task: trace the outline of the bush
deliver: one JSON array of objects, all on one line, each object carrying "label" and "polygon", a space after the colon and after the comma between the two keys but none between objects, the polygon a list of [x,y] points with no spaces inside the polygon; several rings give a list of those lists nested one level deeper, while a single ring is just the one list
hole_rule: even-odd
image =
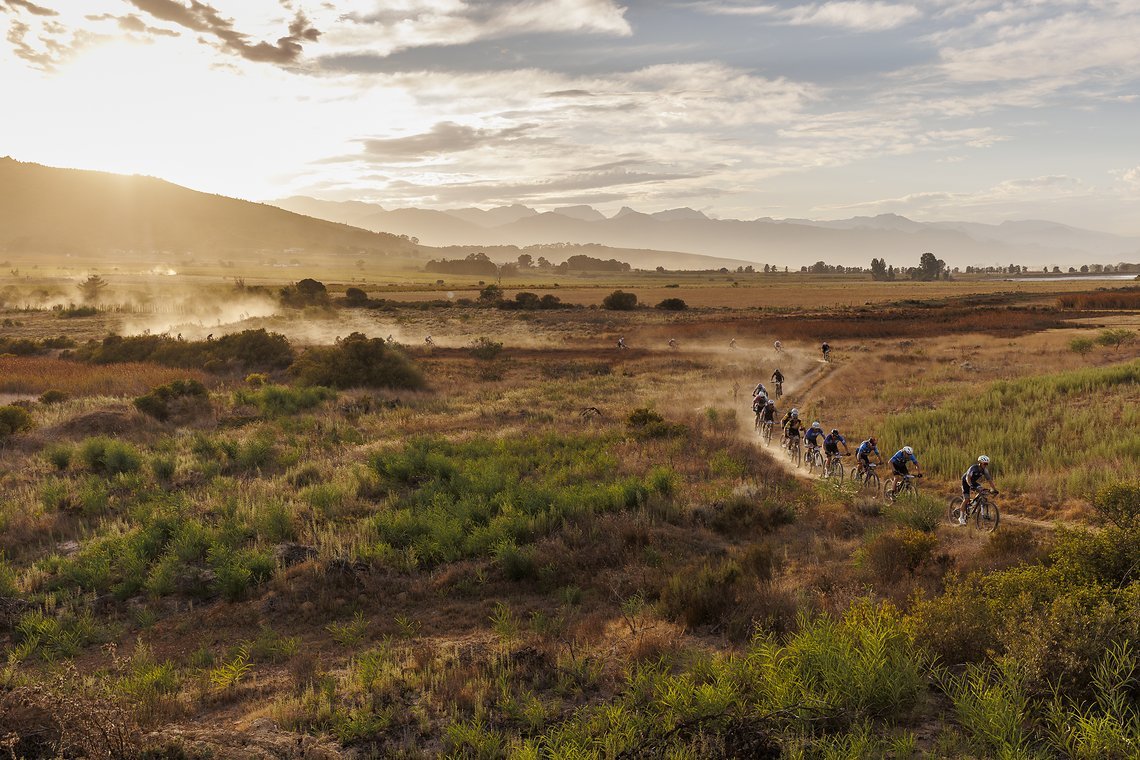
[{"label": "bush", "polygon": [[41,394],[39,398],[39,402],[45,405],[52,405],[68,400],[68,395],[64,392],[57,389],[49,389]]},{"label": "bush", "polygon": [[924,494],[911,498],[899,498],[895,502],[884,507],[884,512],[888,518],[899,525],[931,533],[945,520],[945,506],[938,499]]},{"label": "bush", "polygon": [[486,337],[480,337],[473,342],[470,352],[473,357],[483,360],[492,360],[498,357],[503,351],[503,344],[492,340]]},{"label": "bush", "polygon": [[736,599],[736,585],[742,575],[741,567],[734,561],[726,560],[714,566],[707,563],[697,569],[687,568],[673,575],[667,583],[661,594],[661,602],[664,612],[671,618],[690,626],[695,626],[720,622],[725,614],[734,606]]},{"label": "bush", "polygon": [[224,335],[217,340],[189,341],[162,335],[143,335],[124,337],[110,334],[100,342],[93,342],[75,352],[76,358],[98,364],[133,362],[152,362],[166,366],[193,368],[202,367],[212,372],[222,370],[232,365],[248,371],[282,369],[290,365],[294,359],[292,349],[284,335],[259,329]]},{"label": "bush", "polygon": [[922,565],[930,560],[938,543],[937,537],[924,531],[912,528],[899,528],[893,531],[880,534],[869,541],[858,551],[858,560],[864,571],[873,579],[888,582],[896,582],[908,575],[914,574]]},{"label": "bush", "polygon": [[368,300],[368,296],[366,292],[359,288],[351,287],[345,290],[345,297],[346,303],[350,306],[361,306],[366,304]]},{"label": "bush", "polygon": [[133,472],[137,471],[141,466],[141,457],[137,449],[127,443],[100,436],[87,439],[80,445],[79,456],[88,468],[94,472],[110,475]]},{"label": "bush", "polygon": [[303,308],[309,306],[326,306],[329,302],[329,297],[326,286],[322,283],[310,278],[305,278],[292,285],[282,287],[279,294],[282,305],[298,308]]},{"label": "bush", "polygon": [[140,411],[161,421],[167,421],[176,409],[182,411],[187,410],[189,406],[199,407],[208,406],[208,391],[201,382],[191,379],[175,380],[168,384],[156,387],[146,394],[135,399],[133,403]]},{"label": "bush", "polygon": [[1078,337],[1072,339],[1069,344],[1070,350],[1079,355],[1083,356],[1091,352],[1096,344],[1093,339],[1084,337]]},{"label": "bush", "polygon": [[687,435],[687,429],[684,425],[669,423],[659,414],[648,408],[639,408],[630,414],[627,420],[627,425],[631,433],[636,437],[644,439]]},{"label": "bush", "polygon": [[356,387],[381,387],[415,389],[422,388],[425,383],[419,368],[398,349],[382,339],[370,339],[362,333],[356,332],[338,340],[334,346],[313,348],[304,353],[289,369],[301,385],[324,386],[341,389]]},{"label": "bush", "polygon": [[636,294],[632,293],[628,293],[621,290],[615,290],[610,294],[603,298],[602,305],[605,309],[628,311],[636,308],[638,301]]},{"label": "bush", "polygon": [[1140,481],[1111,484],[1100,489],[1093,498],[1093,505],[1101,517],[1121,528],[1126,528],[1136,523],[1137,519],[1140,515]]},{"label": "bush", "polygon": [[660,310],[677,311],[686,310],[688,307],[685,301],[679,298],[667,298],[658,303],[655,308]]},{"label": "bush", "polygon": [[326,401],[336,397],[336,392],[326,387],[318,386],[299,388],[277,385],[266,385],[255,390],[249,389],[240,389],[234,392],[234,398],[237,403],[256,406],[263,416],[270,417],[290,415],[313,408]]},{"label": "bush", "polygon": [[33,427],[33,420],[28,411],[17,405],[0,406],[0,440],[15,434],[29,430]]}]

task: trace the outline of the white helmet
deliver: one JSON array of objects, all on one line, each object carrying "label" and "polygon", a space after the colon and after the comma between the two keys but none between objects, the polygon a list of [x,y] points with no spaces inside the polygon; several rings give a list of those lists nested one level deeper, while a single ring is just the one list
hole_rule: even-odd
[{"label": "white helmet", "polygon": [[978,457],[978,463],[983,464],[987,464],[990,462],[990,458],[986,455],[982,455]]},{"label": "white helmet", "polygon": [[814,421],[811,426],[811,427],[815,429],[819,429],[822,427],[821,426],[820,422],[816,421]]},{"label": "white helmet", "polygon": [[796,417],[797,417],[799,413],[799,409],[794,408],[790,410],[790,412],[791,416]]},{"label": "white helmet", "polygon": [[913,448],[909,446],[904,446],[903,449],[904,452],[909,455],[913,455]]}]

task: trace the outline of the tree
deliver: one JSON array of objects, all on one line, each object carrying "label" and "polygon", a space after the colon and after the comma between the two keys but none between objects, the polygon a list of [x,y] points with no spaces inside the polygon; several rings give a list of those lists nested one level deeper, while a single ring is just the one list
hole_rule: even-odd
[{"label": "tree", "polygon": [[870,267],[871,269],[872,280],[881,281],[888,279],[887,265],[884,258],[872,258]]},{"label": "tree", "polygon": [[637,307],[637,294],[625,292],[619,289],[614,291],[603,299],[602,304],[605,309],[612,310],[621,310],[625,311],[632,310]]},{"label": "tree", "polygon": [[502,288],[495,284],[490,284],[481,289],[478,299],[482,303],[494,303],[502,300],[503,296]]},{"label": "tree", "polygon": [[1069,344],[1070,350],[1081,356],[1087,355],[1093,348],[1095,344],[1094,340],[1086,337],[1078,337],[1072,339]]},{"label": "tree", "polygon": [[931,252],[921,254],[919,266],[916,272],[917,278],[924,281],[938,280],[946,266],[945,262],[939,259]]},{"label": "tree", "polygon": [[519,269],[529,269],[533,267],[534,263],[533,257],[530,254],[524,253],[517,256],[517,265]]},{"label": "tree", "polygon": [[96,274],[92,274],[77,286],[80,292],[82,300],[86,303],[91,303],[97,301],[103,290],[107,287],[108,283],[103,278]]},{"label": "tree", "polygon": [[364,304],[368,301],[367,293],[362,289],[355,287],[348,287],[345,292],[345,297],[348,304],[352,306],[360,306]]},{"label": "tree", "polygon": [[1136,339],[1136,333],[1132,330],[1122,328],[1102,330],[1094,341],[1098,344],[1107,347],[1111,347],[1118,351],[1123,346],[1132,344]]},{"label": "tree", "polygon": [[670,311],[680,311],[688,309],[686,302],[680,298],[668,298],[663,300],[655,306],[656,309]]}]

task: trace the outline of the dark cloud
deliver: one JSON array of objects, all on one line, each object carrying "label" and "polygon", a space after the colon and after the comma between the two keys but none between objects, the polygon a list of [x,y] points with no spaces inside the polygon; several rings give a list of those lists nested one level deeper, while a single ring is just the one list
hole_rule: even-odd
[{"label": "dark cloud", "polygon": [[58,16],[57,12],[48,8],[36,5],[28,0],[0,0],[0,10],[8,8],[19,9],[23,9],[34,15],[43,16]]},{"label": "dark cloud", "polygon": [[525,137],[536,125],[526,124],[499,130],[481,129],[449,122],[442,122],[435,125],[429,132],[400,138],[362,140],[367,158],[375,160],[414,160],[422,157],[461,152],[480,147],[516,142]]},{"label": "dark cloud", "polygon": [[322,33],[313,27],[303,12],[298,11],[289,25],[287,35],[279,38],[275,43],[264,42],[250,43],[249,36],[234,29],[232,21],[222,17],[216,9],[207,4],[192,0],[188,6],[174,0],[127,0],[135,7],[161,20],[171,22],[200,33],[213,36],[220,41],[223,49],[252,61],[279,64],[293,63],[302,55],[304,42],[316,42]]}]

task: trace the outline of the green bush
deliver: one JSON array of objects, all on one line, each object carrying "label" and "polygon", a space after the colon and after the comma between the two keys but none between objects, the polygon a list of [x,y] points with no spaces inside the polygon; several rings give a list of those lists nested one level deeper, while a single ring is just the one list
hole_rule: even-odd
[{"label": "green bush", "polygon": [[240,389],[234,392],[235,403],[255,406],[265,417],[274,417],[292,415],[315,407],[328,400],[335,399],[337,395],[335,391],[322,386],[312,386],[299,388],[277,385],[264,385],[253,389]]},{"label": "green bush", "polygon": [[186,409],[189,404],[208,406],[209,395],[205,386],[199,381],[192,379],[181,379],[154,388],[146,394],[135,399],[133,403],[140,411],[161,421],[168,420],[176,408]]},{"label": "green bush", "polygon": [[109,475],[134,472],[141,467],[142,460],[138,450],[128,443],[101,436],[87,439],[79,446],[79,455],[84,464],[93,472]]},{"label": "green bush", "polygon": [[503,344],[492,340],[486,337],[480,337],[474,341],[470,350],[471,355],[478,359],[488,361],[496,358],[503,352]]},{"label": "green bush", "polygon": [[75,351],[74,358],[98,364],[149,361],[167,366],[191,368],[204,368],[208,371],[220,371],[232,366],[246,371],[284,369],[294,361],[293,352],[285,336],[258,329],[226,334],[215,340],[190,341],[164,335],[108,336],[99,342],[93,342]]},{"label": "green bush", "polygon": [[1094,507],[1102,518],[1121,528],[1127,528],[1135,524],[1140,516],[1140,481],[1109,484],[1103,487],[1096,493],[1092,501]]},{"label": "green bush", "polygon": [[50,389],[43,392],[39,397],[39,402],[45,405],[51,405],[60,403],[67,400],[70,397],[64,392],[57,389]]},{"label": "green bush", "polygon": [[418,367],[396,347],[381,339],[370,339],[358,332],[337,340],[335,346],[310,348],[289,369],[301,385],[324,386],[341,389],[357,387],[379,387],[417,389],[424,386],[424,379]]},{"label": "green bush", "polygon": [[857,553],[857,561],[869,578],[877,581],[896,582],[914,573],[931,559],[939,541],[935,535],[913,528],[904,527],[877,535],[866,543]]},{"label": "green bush", "polygon": [[33,427],[33,420],[27,410],[19,406],[7,405],[0,407],[0,440],[15,434],[29,430]]},{"label": "green bush", "polygon": [[63,444],[58,444],[47,448],[44,452],[45,457],[58,471],[66,470],[69,466],[75,451],[71,446]]},{"label": "green bush", "polygon": [[914,498],[904,497],[886,505],[883,509],[884,514],[894,522],[900,525],[929,533],[933,533],[937,527],[945,521],[946,506],[938,499],[924,494],[920,494]]},{"label": "green bush", "polygon": [[648,408],[637,408],[627,417],[627,426],[629,430],[635,437],[643,439],[683,436],[687,435],[688,431],[684,425],[669,423],[658,413]]}]

